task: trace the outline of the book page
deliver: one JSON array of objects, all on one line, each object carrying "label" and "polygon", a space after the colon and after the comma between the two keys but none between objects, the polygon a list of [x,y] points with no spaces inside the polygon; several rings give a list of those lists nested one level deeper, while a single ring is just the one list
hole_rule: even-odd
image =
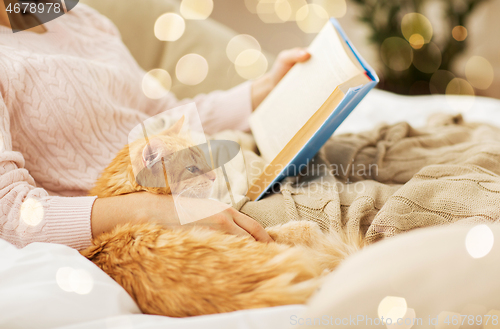
[{"label": "book page", "polygon": [[345,41],[340,38],[333,25],[329,21],[312,43],[308,49],[312,56],[307,62],[295,65],[262,103],[250,118],[250,125],[260,151],[266,161],[271,162],[311,117],[323,104],[338,86],[362,72],[358,63],[353,63],[344,47]]}]

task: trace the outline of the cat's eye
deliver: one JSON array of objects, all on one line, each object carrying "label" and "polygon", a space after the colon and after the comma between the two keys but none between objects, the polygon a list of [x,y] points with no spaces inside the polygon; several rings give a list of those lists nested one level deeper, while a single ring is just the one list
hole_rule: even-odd
[{"label": "cat's eye", "polygon": [[196,166],[188,166],[190,167],[186,167],[186,171],[187,170],[191,173],[195,173],[199,171],[199,168]]}]

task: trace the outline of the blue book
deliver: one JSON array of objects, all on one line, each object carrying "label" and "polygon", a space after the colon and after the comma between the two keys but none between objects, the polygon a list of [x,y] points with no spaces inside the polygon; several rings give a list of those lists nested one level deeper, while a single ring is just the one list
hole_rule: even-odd
[{"label": "blue book", "polygon": [[276,184],[288,176],[295,176],[311,160],[339,126],[367,94],[380,81],[375,72],[360,55],[349,40],[336,19],[331,19],[318,34],[307,50],[313,55],[307,62],[296,64],[284,77],[250,117],[250,125],[261,155],[269,164],[250,185],[247,195],[251,200],[259,200],[275,188]]}]

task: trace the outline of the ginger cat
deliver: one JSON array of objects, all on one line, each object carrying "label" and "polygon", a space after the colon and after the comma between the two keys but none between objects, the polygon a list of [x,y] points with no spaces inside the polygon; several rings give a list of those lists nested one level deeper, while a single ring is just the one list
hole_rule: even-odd
[{"label": "ginger cat", "polygon": [[[144,313],[178,317],[201,315],[256,308],[305,303],[319,286],[324,273],[334,269],[343,259],[363,247],[362,240],[357,237],[351,238],[335,233],[324,234],[316,223],[305,221],[296,221],[266,229],[276,243],[265,244],[249,238],[234,236],[198,227],[171,229],[157,224],[123,225],[94,239],[92,246],[81,252],[122,286],[132,297]],[[179,135],[183,123],[183,119],[163,133],[146,140],[137,140],[121,150],[99,179],[90,194],[105,197],[140,191],[163,194],[188,190],[188,197],[205,198],[209,196],[215,178],[201,151]],[[176,166],[175,174],[169,182],[165,179],[163,162]],[[140,169],[136,179],[131,165]],[[190,152],[175,152],[186,148]]]}]

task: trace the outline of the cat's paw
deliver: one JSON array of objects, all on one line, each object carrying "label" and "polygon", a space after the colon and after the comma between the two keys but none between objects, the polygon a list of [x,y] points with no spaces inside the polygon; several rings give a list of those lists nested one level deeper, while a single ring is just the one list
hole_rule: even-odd
[{"label": "cat's paw", "polygon": [[311,246],[314,241],[318,238],[323,235],[322,231],[317,223],[310,221],[302,220],[304,221],[292,221],[282,225],[273,226],[266,229],[267,232],[275,242],[282,244],[292,245],[298,245]]}]

